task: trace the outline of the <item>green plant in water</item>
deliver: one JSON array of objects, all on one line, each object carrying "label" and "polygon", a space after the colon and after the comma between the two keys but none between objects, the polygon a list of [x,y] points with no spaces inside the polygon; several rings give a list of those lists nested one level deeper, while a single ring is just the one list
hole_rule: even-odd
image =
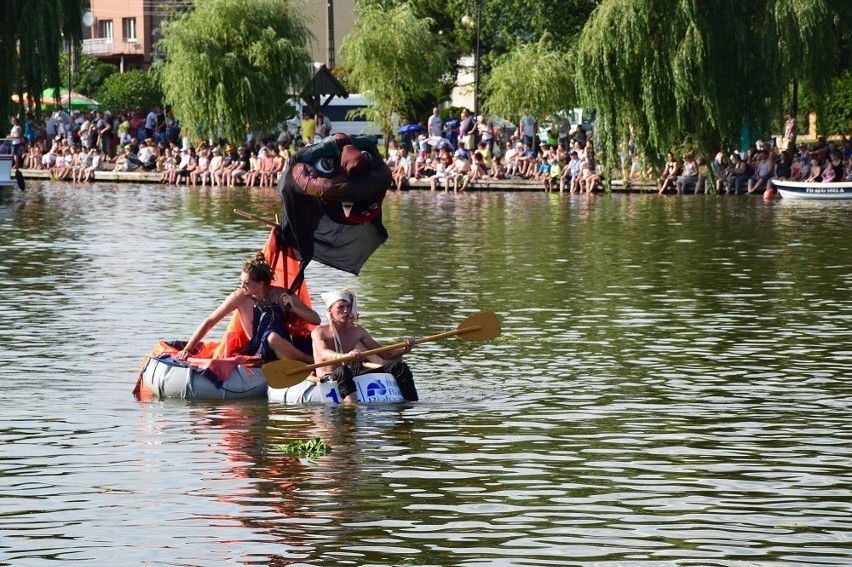
[{"label": "green plant in water", "polygon": [[300,456],[304,456],[311,459],[320,457],[332,451],[331,446],[322,441],[319,437],[313,437],[308,440],[295,440],[279,447],[282,451]]}]

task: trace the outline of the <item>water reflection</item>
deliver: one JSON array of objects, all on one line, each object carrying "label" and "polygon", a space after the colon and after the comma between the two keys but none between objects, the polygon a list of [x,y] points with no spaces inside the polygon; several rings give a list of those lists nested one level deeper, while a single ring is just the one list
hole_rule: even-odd
[{"label": "water reflection", "polygon": [[[357,278],[313,264],[307,276],[317,304],[321,291],[345,285],[358,292],[364,324],[383,342],[449,330],[474,311],[494,310],[502,317],[502,337],[482,344],[455,338],[419,345],[410,356],[422,402],[356,409],[268,406],[264,403],[138,402],[130,395],[139,358],[156,340],[185,337],[231,288],[242,263],[264,240],[267,229],[230,212],[236,207],[270,218],[278,207],[274,191],[34,184],[0,204],[0,364],[8,387],[0,391],[0,495],[7,511],[0,519],[0,564],[36,565],[55,560],[137,564],[269,565],[324,564],[659,565],[850,564],[850,435],[849,339],[852,327],[849,204],[770,202],[744,198],[577,197],[564,195],[412,192],[388,195],[383,209],[391,237]],[[313,462],[282,453],[281,444],[314,435],[333,445],[333,452]]]}]

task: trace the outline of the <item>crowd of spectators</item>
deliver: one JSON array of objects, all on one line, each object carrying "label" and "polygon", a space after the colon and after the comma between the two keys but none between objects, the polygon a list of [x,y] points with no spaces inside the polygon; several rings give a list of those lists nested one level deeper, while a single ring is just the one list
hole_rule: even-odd
[{"label": "crowd of spectators", "polygon": [[500,119],[471,115],[467,109],[462,110],[459,117],[451,110],[443,120],[437,107],[429,118],[418,126],[407,128],[401,140],[393,139],[389,142],[387,160],[393,171],[395,189],[402,190],[412,179],[428,181],[432,190],[463,191],[479,180],[523,179],[540,181],[546,191],[589,192],[600,186],[600,167],[596,160],[593,141],[582,125],[570,125],[565,120],[549,123],[540,129],[535,117],[525,110],[517,126]]},{"label": "crowd of spectators", "polygon": [[773,187],[772,181],[776,179],[817,183],[852,181],[852,139],[843,135],[838,142],[819,137],[814,145],[800,144],[795,148],[790,144],[783,150],[770,141],[759,141],[747,151],[717,152],[709,166],[702,157],[695,158],[690,152],[678,159],[670,151],[662,174],[657,181],[657,188],[660,194],[675,192],[679,194],[708,192],[712,178],[717,194],[750,194],[761,193]]},{"label": "crowd of spectators", "polygon": [[185,131],[169,109],[154,107],[147,113],[122,113],[117,116],[108,111],[54,111],[40,123],[32,113],[27,113],[22,128],[17,118],[12,119],[12,135],[20,137],[15,166],[26,169],[47,170],[52,179],[84,182],[93,180],[99,171],[131,172],[136,171],[160,173],[160,182],[175,185],[274,186],[285,169],[290,155],[290,138],[256,141],[249,135],[242,145],[218,144],[203,140],[190,141]]},{"label": "crowd of spectators", "polygon": [[[581,125],[558,120],[541,125],[526,109],[521,116],[517,127],[499,119],[482,116],[473,117],[464,109],[458,119],[451,110],[443,121],[437,107],[432,114],[418,125],[409,126],[400,140],[391,139],[387,158],[394,175],[394,188],[401,191],[412,179],[428,181],[432,190],[463,191],[478,180],[523,179],[540,181],[544,190],[577,193],[589,193],[602,187],[602,167],[596,158],[593,136]],[[815,182],[852,181],[852,139],[845,136],[834,142],[819,136],[815,144],[792,146],[795,124],[789,113],[782,143],[787,149],[781,150],[772,139],[757,142],[746,150],[719,151],[712,161],[693,152],[685,152],[679,157],[670,151],[661,172],[643,165],[631,135],[620,151],[621,179],[624,184],[644,186],[655,183],[659,194],[707,193],[714,190],[720,194],[752,194],[771,189],[773,179]]]},{"label": "crowd of spectators", "polygon": [[[170,109],[155,107],[148,112],[113,113],[97,111],[51,112],[40,124],[31,112],[23,120],[11,119],[17,167],[48,170],[52,179],[89,182],[101,171],[142,171],[159,173],[160,182],[173,185],[274,186],[285,171],[292,151],[319,140],[334,128],[321,114],[307,116],[300,125],[305,129],[292,140],[286,127],[276,139],[256,140],[249,134],[240,146],[200,140],[191,142]],[[392,170],[395,190],[403,190],[413,179],[427,181],[432,190],[463,191],[479,181],[516,179],[537,180],[547,192],[589,193],[601,187],[602,169],[595,155],[594,140],[582,125],[558,120],[542,124],[526,109],[516,126],[504,120],[472,115],[464,108],[458,117],[451,109],[443,119],[437,106],[427,119],[408,129],[400,138],[390,137],[386,159]],[[785,135],[783,151],[772,142],[758,142],[748,151],[719,151],[711,162],[688,151],[679,157],[670,151],[659,175],[643,167],[632,140],[624,146],[621,171],[624,183],[655,182],[659,193],[707,192],[714,187],[719,194],[758,193],[772,187],[773,178],[818,182],[852,181],[852,140],[827,141],[822,137],[812,146],[791,147]]]}]

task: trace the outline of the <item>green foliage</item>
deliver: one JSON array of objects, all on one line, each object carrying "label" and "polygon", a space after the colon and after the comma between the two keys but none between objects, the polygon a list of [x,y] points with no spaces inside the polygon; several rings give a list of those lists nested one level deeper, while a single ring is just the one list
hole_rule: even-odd
[{"label": "green foliage", "polygon": [[699,154],[712,155],[710,150],[724,143],[738,144],[743,128],[751,132],[752,137],[765,133],[782,104],[787,85],[794,79],[807,77],[816,87],[826,83],[827,65],[818,63],[821,53],[826,60],[834,42],[828,0],[718,0],[710,10],[704,3],[675,0],[604,0],[583,29],[577,53],[578,86],[584,105],[598,109],[596,137],[606,163],[616,159],[618,142],[625,137],[630,123],[635,128],[637,148],[649,162],[660,162],[666,151],[691,136]]},{"label": "green foliage", "polygon": [[[72,90],[99,100],[98,93],[108,76],[118,73],[118,68],[89,55],[77,51],[74,55],[73,63],[71,67],[71,80]],[[67,88],[67,74],[69,70],[69,60],[67,51],[60,54],[59,65],[63,79],[63,86]]]},{"label": "green foliage", "polygon": [[545,0],[534,2],[527,0],[483,0],[482,9],[482,33],[486,53],[493,53],[498,56],[513,50],[528,43],[534,43],[546,36],[557,39],[562,52],[568,52],[591,14],[602,0]]},{"label": "green foliage", "polygon": [[160,105],[163,97],[157,74],[153,72],[146,72],[135,70],[127,72],[114,74],[108,77],[101,88],[98,100],[104,108],[115,110],[144,111],[150,110],[154,105]]},{"label": "green foliage", "polygon": [[295,440],[285,445],[279,446],[279,449],[285,452],[313,459],[320,457],[332,451],[332,447],[325,443],[318,437],[313,437],[308,440]]},{"label": "green foliage", "polygon": [[[525,0],[481,0],[481,59],[480,64],[481,86],[486,83],[494,65],[514,49],[537,43],[545,36],[550,37],[553,51],[569,54],[581,29],[600,0],[543,0],[536,2]],[[477,2],[473,0],[355,0],[362,10],[375,9],[386,12],[405,4],[433,37],[419,48],[424,52],[437,47],[445,51],[449,61],[446,72],[429,93],[411,99],[410,108],[403,110],[407,118],[421,118],[429,114],[435,102],[447,99],[459,71],[458,62],[460,56],[473,54],[476,47],[476,26],[464,26],[461,19],[466,15],[475,19]],[[511,114],[517,114],[520,108],[514,108]]]},{"label": "green foliage", "polygon": [[574,86],[573,77],[574,72],[567,53],[552,46],[549,36],[544,36],[536,43],[520,46],[498,60],[482,87],[485,97],[484,107],[487,112],[515,121],[527,107],[534,116],[543,117],[553,115],[560,110],[575,107],[578,99]]},{"label": "green foliage", "polygon": [[818,133],[829,136],[847,134],[852,134],[852,70],[847,69],[843,74],[833,79],[828,89],[827,95],[823,97],[817,97],[813,91],[808,85],[803,86],[800,102],[800,108],[804,113],[817,112],[817,127]]},{"label": "green foliage", "polygon": [[158,44],[165,52],[166,59],[161,68],[161,82],[166,103],[172,106],[177,117],[187,124],[195,124],[206,136],[218,133],[231,140],[241,140],[247,128],[260,128],[277,122],[282,118],[281,109],[288,96],[301,92],[314,74],[307,49],[308,41],[312,39],[301,14],[286,0],[207,0],[196,4],[196,9],[163,26],[164,39]]},{"label": "green foliage", "polygon": [[417,116],[416,103],[434,95],[435,86],[445,79],[451,67],[446,49],[440,43],[435,43],[429,27],[432,23],[430,19],[418,18],[408,4],[384,10],[376,6],[363,8],[356,19],[354,28],[345,38],[340,50],[341,65],[346,71],[348,81],[369,101],[369,107],[362,113],[366,118],[377,123],[384,133],[390,133],[393,127],[391,117],[396,111],[404,117]]},{"label": "green foliage", "polygon": [[37,98],[36,107],[40,106],[38,99],[44,89],[51,87],[58,88],[62,86],[59,62],[61,52],[66,49],[63,40],[77,46],[82,38],[82,26],[83,0],[1,0],[0,5],[0,118],[0,132],[6,132],[8,125],[7,116],[20,113],[21,107],[13,108],[10,98],[14,92],[21,96],[27,91]]},{"label": "green foliage", "polygon": [[829,135],[852,134],[852,70],[846,70],[843,75],[834,79],[829,89],[820,125],[820,131]]}]

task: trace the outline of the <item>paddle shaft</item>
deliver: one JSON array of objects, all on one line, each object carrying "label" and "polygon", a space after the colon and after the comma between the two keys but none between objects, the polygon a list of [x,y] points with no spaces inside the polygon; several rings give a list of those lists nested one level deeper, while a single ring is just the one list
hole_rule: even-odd
[{"label": "paddle shaft", "polygon": [[[285,374],[289,375],[302,373],[333,364],[339,364],[355,360],[356,356],[349,354],[337,358],[286,370]],[[481,329],[481,325],[477,325],[468,327],[452,330],[433,335],[415,339],[414,344],[420,344],[425,342],[436,341],[448,337],[462,334]],[[360,354],[365,357],[376,354],[380,354],[408,346],[406,342],[399,342],[393,344],[364,351]]]},{"label": "paddle shaft", "polygon": [[278,227],[277,223],[271,221],[255,215],[235,208],[233,212],[238,215],[267,225],[271,227]]}]

